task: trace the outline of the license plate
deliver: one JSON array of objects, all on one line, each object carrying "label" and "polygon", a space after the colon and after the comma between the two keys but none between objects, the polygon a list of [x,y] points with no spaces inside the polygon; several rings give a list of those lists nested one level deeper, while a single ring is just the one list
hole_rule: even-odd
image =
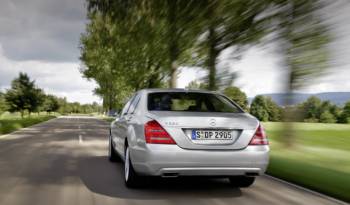
[{"label": "license plate", "polygon": [[216,130],[192,130],[191,140],[232,140],[234,136],[232,131]]}]

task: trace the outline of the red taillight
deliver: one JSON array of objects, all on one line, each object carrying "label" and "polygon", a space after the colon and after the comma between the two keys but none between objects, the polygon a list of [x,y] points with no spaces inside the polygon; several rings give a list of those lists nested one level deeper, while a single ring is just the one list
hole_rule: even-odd
[{"label": "red taillight", "polygon": [[147,122],[144,127],[145,131],[145,137],[146,143],[151,144],[176,144],[176,143],[172,138],[166,131],[156,120],[152,120],[152,121]]},{"label": "red taillight", "polygon": [[265,133],[264,129],[260,123],[254,135],[249,144],[250,145],[268,145],[268,142],[267,137]]}]

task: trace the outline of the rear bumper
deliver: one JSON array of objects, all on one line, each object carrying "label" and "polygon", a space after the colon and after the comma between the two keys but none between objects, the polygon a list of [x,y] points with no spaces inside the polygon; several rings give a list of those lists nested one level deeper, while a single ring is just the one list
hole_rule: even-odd
[{"label": "rear bumper", "polygon": [[164,176],[218,176],[255,175],[260,175],[264,173],[267,167],[269,160],[269,146],[249,146],[241,150],[191,150],[183,149],[176,145],[165,145],[147,144],[145,148],[136,147],[131,149],[131,157],[133,166],[136,172],[143,175]]}]

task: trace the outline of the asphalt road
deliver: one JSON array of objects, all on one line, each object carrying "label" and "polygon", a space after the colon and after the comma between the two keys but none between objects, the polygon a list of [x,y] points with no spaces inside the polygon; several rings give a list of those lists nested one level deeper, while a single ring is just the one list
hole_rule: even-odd
[{"label": "asphalt road", "polygon": [[6,136],[0,136],[0,205],[20,204],[31,205],[88,205],[93,204],[106,205],[110,204],[155,205],[160,204],[164,205],[197,204],[219,205],[231,204],[249,205],[278,204],[305,204],[310,205],[335,204],[335,202],[263,176],[259,178],[253,186],[245,189],[231,188],[225,178],[220,180],[196,178],[172,179],[155,179],[148,187],[136,190],[127,189],[124,185],[123,178],[123,167],[121,163],[110,163],[107,159],[107,147],[108,123],[94,118],[72,117],[67,117],[51,120]]}]

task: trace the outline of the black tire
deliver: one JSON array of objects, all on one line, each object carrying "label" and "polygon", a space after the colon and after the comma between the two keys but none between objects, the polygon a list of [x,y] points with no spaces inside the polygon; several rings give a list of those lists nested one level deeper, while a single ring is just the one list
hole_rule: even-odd
[{"label": "black tire", "polygon": [[130,152],[128,146],[126,146],[125,150],[125,154],[124,171],[124,177],[125,183],[128,188],[137,188],[141,186],[142,179],[135,171],[132,165],[132,163],[130,157]]},{"label": "black tire", "polygon": [[119,156],[116,152],[113,145],[111,137],[111,134],[109,137],[109,144],[108,157],[109,161],[113,162],[117,162],[121,161],[121,160]]},{"label": "black tire", "polygon": [[255,179],[255,177],[238,176],[232,176],[234,177],[229,177],[230,184],[234,187],[238,187],[245,188],[250,186],[254,183]]}]

